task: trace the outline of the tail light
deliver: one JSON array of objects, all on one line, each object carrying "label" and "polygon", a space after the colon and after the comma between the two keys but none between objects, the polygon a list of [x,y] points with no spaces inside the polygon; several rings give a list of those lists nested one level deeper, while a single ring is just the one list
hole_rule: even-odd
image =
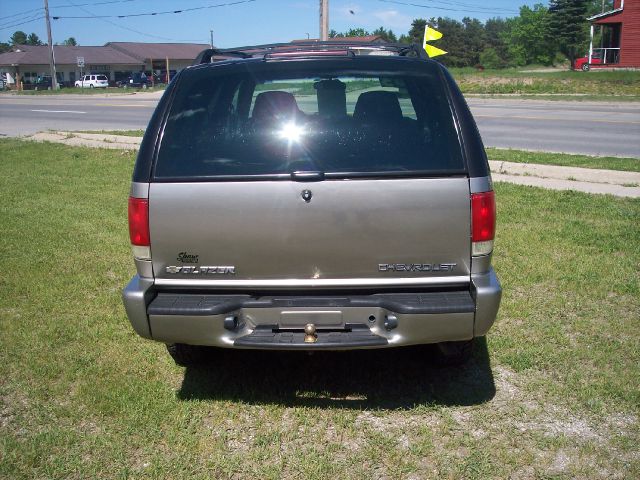
[{"label": "tail light", "polygon": [[472,256],[488,255],[492,252],[495,233],[496,212],[495,195],[493,191],[471,194],[471,212],[472,234]]},{"label": "tail light", "polygon": [[148,214],[148,200],[134,197],[129,197],[128,206],[128,215],[130,239],[132,246],[132,250],[135,258],[143,260],[151,260]]}]

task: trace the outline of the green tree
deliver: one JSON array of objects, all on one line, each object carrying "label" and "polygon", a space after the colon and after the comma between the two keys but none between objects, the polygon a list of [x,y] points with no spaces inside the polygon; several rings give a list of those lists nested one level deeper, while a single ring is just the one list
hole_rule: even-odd
[{"label": "green tree", "polygon": [[8,43],[4,42],[0,42],[0,53],[4,53],[10,51],[11,49],[11,45]]},{"label": "green tree", "polygon": [[63,41],[63,45],[70,46],[76,46],[78,45],[76,39],[73,37],[69,37],[69,38]]},{"label": "green tree", "polygon": [[[437,19],[433,18],[429,19],[428,24],[443,34],[442,39],[435,41],[433,45],[446,51],[448,54],[437,58],[437,60],[448,66],[459,67],[468,66],[468,49],[466,42],[465,28],[463,23],[457,20],[446,17],[438,17]],[[420,37],[420,45],[423,41],[424,27]]]},{"label": "green tree", "polygon": [[340,36],[349,37],[360,37],[369,36],[370,34],[369,32],[362,28],[351,28],[342,35]]},{"label": "green tree", "polygon": [[424,36],[424,32],[427,21],[426,19],[420,19],[415,19],[413,20],[411,28],[408,33],[408,43],[414,43],[422,45]]},{"label": "green tree", "polygon": [[398,41],[396,36],[391,29],[387,30],[383,27],[382,26],[372,32],[372,35],[376,35],[381,37],[384,41],[394,43]]},{"label": "green tree", "polygon": [[32,33],[30,34],[29,34],[26,40],[26,44],[31,45],[43,45],[43,42],[41,41],[36,33]]},{"label": "green tree", "polygon": [[[490,49],[497,55],[497,60],[498,64],[488,68],[500,68],[508,66],[510,63],[510,59],[507,46],[504,40],[503,35],[507,28],[507,25],[505,20],[501,18],[491,18],[486,21],[484,26],[485,36],[485,46],[483,51]],[[481,64],[488,66],[482,61],[481,59]]]},{"label": "green tree", "polygon": [[543,4],[537,4],[532,8],[525,6],[520,7],[520,15],[506,20],[506,27],[503,37],[508,47],[509,56],[516,65],[524,65],[534,64],[552,65],[557,51],[557,42],[554,42],[550,35],[549,18],[549,12]]},{"label": "green tree", "polygon": [[550,0],[549,5],[549,22],[550,32],[553,42],[558,44],[559,49],[569,60],[572,66],[579,52],[583,52],[588,45],[589,37],[589,24],[586,20],[588,9],[588,0]]},{"label": "green tree", "polygon": [[10,38],[10,43],[12,46],[19,45],[23,45],[27,43],[27,35],[25,32],[21,31],[15,31]]},{"label": "green tree", "polygon": [[477,66],[480,62],[480,53],[484,50],[486,45],[485,30],[484,25],[478,19],[466,17],[461,21],[464,29],[463,40],[464,49],[462,53],[462,57],[466,66]]},{"label": "green tree", "polygon": [[332,30],[329,33],[329,38],[350,37],[361,37],[368,36],[371,34],[363,28],[352,28],[347,31],[343,33]]},{"label": "green tree", "polygon": [[502,68],[504,65],[502,60],[494,48],[490,47],[487,47],[480,53],[479,58],[479,62],[483,67],[496,69],[497,68]]}]

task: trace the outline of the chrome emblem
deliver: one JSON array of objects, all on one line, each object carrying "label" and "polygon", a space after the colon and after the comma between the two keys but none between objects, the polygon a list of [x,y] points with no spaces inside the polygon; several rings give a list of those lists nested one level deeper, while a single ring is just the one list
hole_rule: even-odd
[{"label": "chrome emblem", "polygon": [[381,272],[430,272],[453,271],[457,264],[455,263],[443,263],[439,264],[379,264],[377,269]]},{"label": "chrome emblem", "polygon": [[308,203],[310,202],[312,197],[312,191],[307,189],[302,191],[301,195],[303,199],[306,203]]},{"label": "chrome emblem", "polygon": [[171,274],[192,274],[196,275],[200,274],[205,275],[214,274],[231,275],[235,275],[235,266],[166,266],[165,272]]}]

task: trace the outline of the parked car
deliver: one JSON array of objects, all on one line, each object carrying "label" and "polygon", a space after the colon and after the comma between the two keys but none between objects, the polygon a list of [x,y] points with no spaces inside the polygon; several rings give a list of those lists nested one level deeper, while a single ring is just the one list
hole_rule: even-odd
[{"label": "parked car", "polygon": [[[43,75],[45,76],[38,77],[32,85],[33,90],[52,90],[52,77],[49,75]],[[57,81],[59,88],[64,88],[65,86],[64,82]]]},{"label": "parked car", "polygon": [[574,62],[573,69],[576,70],[589,71],[591,65],[598,65],[602,64],[601,51],[594,51],[592,54],[591,63],[589,63],[589,57],[588,53],[583,57],[577,58]]},{"label": "parked car", "polygon": [[[129,233],[137,272],[122,293],[129,321],[140,336],[165,343],[177,364],[196,363],[207,347],[313,351],[382,348],[430,344],[437,359],[444,364],[460,364],[471,356],[473,338],[485,335],[496,319],[502,289],[491,263],[495,231],[495,198],[486,154],[474,119],[456,83],[443,65],[427,58],[419,45],[346,43],[263,46],[240,51],[204,51],[194,65],[181,71],[160,101],[148,125],[134,169],[129,201]],[[224,61],[210,60],[224,54],[232,58]],[[369,51],[388,55],[366,55]]]},{"label": "parked car", "polygon": [[84,88],[107,88],[109,84],[108,79],[106,75],[98,75],[92,74],[90,75],[85,75],[79,80],[75,81],[75,87]]},{"label": "parked car", "polygon": [[140,88],[145,89],[158,84],[163,83],[161,79],[158,75],[149,73],[150,74],[144,74],[143,76],[141,72],[137,72],[124,80],[117,82],[116,85],[123,88]]}]

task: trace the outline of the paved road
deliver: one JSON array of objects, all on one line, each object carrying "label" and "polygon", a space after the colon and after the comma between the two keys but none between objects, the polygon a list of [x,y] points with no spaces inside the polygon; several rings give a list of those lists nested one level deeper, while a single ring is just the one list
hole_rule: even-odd
[{"label": "paved road", "polygon": [[624,102],[617,103],[569,101],[548,101],[505,99],[489,99],[469,98],[469,102],[486,146],[585,154],[593,155],[631,157],[640,158],[640,103]]},{"label": "paved road", "polygon": [[[469,98],[469,102],[487,146],[586,154],[633,157],[640,158],[640,103],[581,102]],[[30,96],[0,95],[0,135],[26,135],[49,129],[66,130],[144,129],[161,94],[157,92],[125,95],[84,95]]]},{"label": "paved road", "polygon": [[0,95],[0,135],[6,136],[29,135],[39,131],[52,130],[114,130],[141,129],[145,128],[162,93],[160,92],[123,95],[104,95],[98,94],[76,95],[75,94],[50,96],[41,95],[35,96]]}]

